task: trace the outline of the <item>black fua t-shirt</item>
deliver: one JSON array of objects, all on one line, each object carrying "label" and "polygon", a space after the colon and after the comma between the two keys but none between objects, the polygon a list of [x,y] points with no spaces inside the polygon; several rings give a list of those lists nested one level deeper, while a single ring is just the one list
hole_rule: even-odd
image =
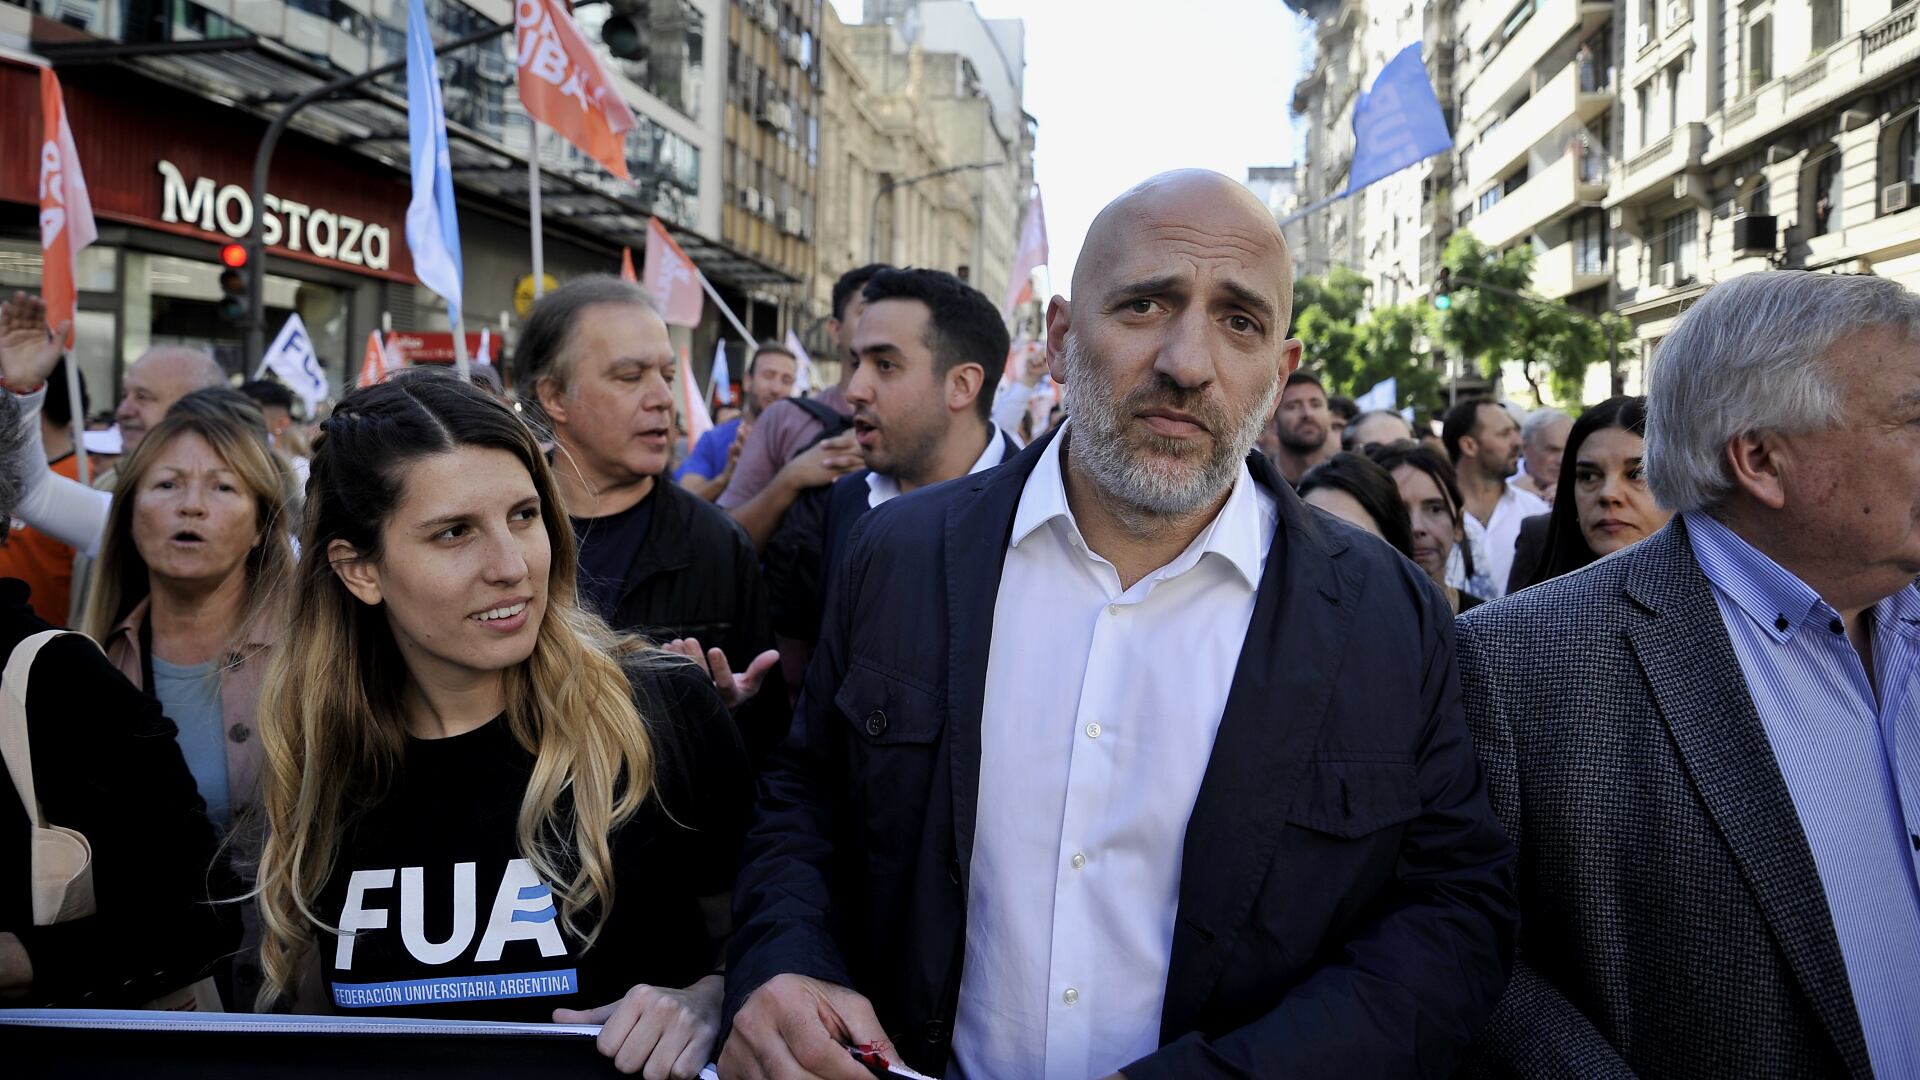
[{"label": "black fua t-shirt", "polygon": [[[517,817],[535,759],[514,740],[503,716],[463,735],[437,740],[409,739],[402,770],[385,799],[350,824],[317,911],[341,936],[320,932],[316,940],[334,1010],[348,1014],[546,1022],[555,1008],[588,1009],[616,1001],[637,983],[683,988],[713,971],[720,946],[707,931],[698,898],[729,892],[753,794],[751,769],[732,719],[704,676],[690,663],[634,676],[637,706],[649,729],[656,761],[654,788],[643,805],[611,837],[615,897],[594,944],[584,950],[559,917],[558,896],[516,848]],[[576,919],[585,930],[595,910]]]}]

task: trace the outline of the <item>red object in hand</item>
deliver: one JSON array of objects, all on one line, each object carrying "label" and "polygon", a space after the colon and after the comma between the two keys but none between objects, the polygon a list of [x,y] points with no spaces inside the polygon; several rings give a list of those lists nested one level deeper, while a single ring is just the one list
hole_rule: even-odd
[{"label": "red object in hand", "polygon": [[856,1061],[881,1076],[887,1075],[891,1064],[877,1044],[864,1043],[849,1046],[848,1050]]}]

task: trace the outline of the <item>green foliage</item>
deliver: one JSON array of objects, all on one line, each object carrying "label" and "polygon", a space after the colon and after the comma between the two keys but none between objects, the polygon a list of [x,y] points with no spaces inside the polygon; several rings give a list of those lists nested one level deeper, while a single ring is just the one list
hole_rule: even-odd
[{"label": "green foliage", "polygon": [[1444,398],[1444,378],[1428,361],[1427,343],[1432,335],[1424,305],[1415,301],[1365,312],[1368,283],[1363,276],[1347,268],[1336,268],[1326,277],[1302,277],[1295,282],[1293,335],[1303,341],[1303,367],[1318,373],[1330,393],[1359,396],[1384,379],[1397,379],[1400,406],[1437,407]]},{"label": "green foliage", "polygon": [[[1604,327],[1560,304],[1509,296],[1468,283],[1475,282],[1523,293],[1530,287],[1535,251],[1527,244],[1505,252],[1493,252],[1482,245],[1467,230],[1454,233],[1442,255],[1442,265],[1451,271],[1453,303],[1447,311],[1433,311],[1432,322],[1439,341],[1492,378],[1497,378],[1504,363],[1517,362],[1536,399],[1551,397],[1575,403],[1581,400],[1587,369],[1608,359],[1609,345]],[[1632,340],[1629,322],[1611,313],[1600,316],[1621,343]]]}]

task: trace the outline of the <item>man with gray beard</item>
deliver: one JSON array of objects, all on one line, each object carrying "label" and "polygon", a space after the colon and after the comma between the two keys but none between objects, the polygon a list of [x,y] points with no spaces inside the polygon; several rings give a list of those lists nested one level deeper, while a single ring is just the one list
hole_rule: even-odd
[{"label": "man with gray beard", "polygon": [[768,763],[734,901],[722,1076],[862,1078],[849,1045],[949,1078],[1446,1076],[1504,988],[1515,929],[1510,848],[1490,809],[1459,703],[1449,606],[1425,575],[1378,540],[1304,505],[1252,446],[1301,347],[1287,337],[1292,263],[1270,212],[1244,188],[1213,172],[1156,176],[1111,203],[1091,225],[1068,299],[1049,303],[1047,355],[1070,400],[1069,422],[998,468],[893,501],[862,518],[833,582],[824,630],[789,737]]}]

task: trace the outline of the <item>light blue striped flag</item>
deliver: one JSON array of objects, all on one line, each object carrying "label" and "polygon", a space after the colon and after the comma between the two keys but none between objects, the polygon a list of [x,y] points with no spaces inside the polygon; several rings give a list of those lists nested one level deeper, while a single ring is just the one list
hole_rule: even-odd
[{"label": "light blue striped flag", "polygon": [[444,111],[430,27],[422,0],[410,0],[407,28],[407,76],[412,195],[406,216],[405,233],[417,278],[448,302],[450,326],[458,333],[462,323],[462,264]]}]

